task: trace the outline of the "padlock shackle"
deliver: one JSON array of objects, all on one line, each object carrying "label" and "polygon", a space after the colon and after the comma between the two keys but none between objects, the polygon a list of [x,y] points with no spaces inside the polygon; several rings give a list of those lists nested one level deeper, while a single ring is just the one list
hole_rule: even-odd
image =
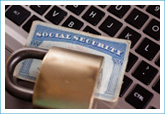
[{"label": "padlock shackle", "polygon": [[17,97],[22,99],[31,101],[32,100],[33,90],[23,87],[16,85],[13,83],[13,75],[16,65],[21,61],[28,58],[40,59],[44,59],[43,58],[47,52],[47,50],[40,49],[34,48],[23,48],[21,49],[20,49],[13,53],[12,54],[8,59],[6,65],[6,70],[5,83],[5,87],[8,92]]}]

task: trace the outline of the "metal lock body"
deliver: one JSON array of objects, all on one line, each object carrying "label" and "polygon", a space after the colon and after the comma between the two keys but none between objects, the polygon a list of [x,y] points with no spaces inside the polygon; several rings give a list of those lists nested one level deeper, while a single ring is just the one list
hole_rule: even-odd
[{"label": "metal lock body", "polygon": [[[34,106],[44,108],[49,108],[72,109],[78,109],[82,108],[84,109],[91,108],[93,101],[93,96],[95,87],[97,82],[100,75],[103,58],[104,57],[89,54],[70,50],[65,49],[61,48],[53,47],[47,52],[46,50],[38,49],[31,49],[27,48],[20,50],[12,55],[9,59],[6,66],[6,89],[17,96],[20,97],[20,96],[25,99],[31,99],[33,93],[33,102]],[[12,80],[14,69],[18,63],[20,61],[27,58],[32,58],[43,59],[37,78],[34,88],[34,92],[25,88],[20,87],[13,84]]]}]

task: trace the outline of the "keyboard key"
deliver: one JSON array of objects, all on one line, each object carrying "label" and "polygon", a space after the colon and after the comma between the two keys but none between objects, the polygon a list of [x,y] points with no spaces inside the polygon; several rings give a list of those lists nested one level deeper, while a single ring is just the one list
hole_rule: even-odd
[{"label": "keyboard key", "polygon": [[152,98],[153,96],[153,94],[144,88],[139,85],[136,85],[136,86],[131,93],[127,96],[126,101],[133,106],[138,109],[142,109],[145,108]]},{"label": "keyboard key", "polygon": [[157,44],[146,38],[145,38],[140,45],[135,51],[149,60],[152,60],[155,56],[159,50],[160,48],[161,47]]},{"label": "keyboard key", "polygon": [[133,26],[139,29],[141,28],[148,18],[148,16],[142,12],[136,9],[133,9],[133,10],[126,19],[125,21],[132,25]]},{"label": "keyboard key", "polygon": [[27,32],[29,32],[33,21],[39,20],[40,21],[44,21],[42,20],[36,16],[34,14],[25,24],[23,27],[23,29]]},{"label": "keyboard key", "polygon": [[17,5],[13,5],[15,6],[11,6],[5,14],[5,16],[15,23],[15,24],[20,25],[29,17],[30,14],[31,13],[22,7]]},{"label": "keyboard key", "polygon": [[120,22],[109,16],[105,19],[105,20],[101,25],[99,28],[100,29],[104,32],[111,36],[112,38],[114,36],[121,27],[123,24]]},{"label": "keyboard key", "polygon": [[83,31],[95,34],[100,35],[102,35],[100,33],[88,26],[87,25]]},{"label": "keyboard key", "polygon": [[104,8],[107,6],[105,5],[98,5],[99,7]]},{"label": "keyboard key", "polygon": [[133,47],[140,38],[141,36],[142,35],[133,30],[128,27],[126,27],[118,37],[119,38],[126,39],[131,41],[131,48],[133,48]]},{"label": "keyboard key", "polygon": [[156,40],[160,40],[160,23],[154,19],[153,18],[144,30],[144,34],[145,33],[150,36]]},{"label": "keyboard key", "polygon": [[51,6],[49,5],[31,5],[30,8],[34,10],[36,12],[41,15],[45,13],[44,12]]},{"label": "keyboard key", "polygon": [[124,76],[124,77],[121,90],[120,93],[120,95],[118,96],[122,97],[127,90],[129,88],[133,81],[129,78],[126,76]]},{"label": "keyboard key", "polygon": [[153,88],[156,92],[160,93],[160,78],[153,87]]},{"label": "keyboard key", "polygon": [[137,58],[134,54],[130,53],[129,55],[128,64],[127,62],[126,72],[129,72],[130,70],[136,62],[138,60],[138,56]]},{"label": "keyboard key", "polygon": [[60,8],[59,8],[56,6],[54,6],[48,13],[45,17],[47,19],[53,23],[57,25],[60,23],[67,14],[67,13]]},{"label": "keyboard key", "polygon": [[155,62],[155,64],[159,66],[160,68],[160,56]]},{"label": "keyboard key", "polygon": [[150,5],[146,10],[153,15],[159,18],[160,18],[160,6],[158,5]]},{"label": "keyboard key", "polygon": [[11,5],[5,5],[5,9],[6,9]]},{"label": "keyboard key", "polygon": [[144,8],[146,6],[144,5],[135,5],[140,8]]},{"label": "keyboard key", "polygon": [[133,73],[132,75],[136,78],[142,82],[147,85],[151,84],[150,83],[158,72],[159,71],[147,63],[143,61],[142,61],[137,68]]},{"label": "keyboard key", "polygon": [[75,29],[79,30],[83,25],[83,23],[77,19],[72,16],[71,16],[61,25],[63,26]]},{"label": "keyboard key", "polygon": [[86,5],[67,5],[66,8],[69,9],[69,10],[77,15],[78,15],[85,9]]},{"label": "keyboard key", "polygon": [[82,18],[84,19],[93,25],[97,25],[97,24],[102,18],[105,14],[105,13],[98,9],[93,6],[91,6],[88,10],[83,16]]},{"label": "keyboard key", "polygon": [[122,18],[129,9],[131,7],[128,5],[111,5],[107,10],[111,13],[115,15],[120,18]]}]

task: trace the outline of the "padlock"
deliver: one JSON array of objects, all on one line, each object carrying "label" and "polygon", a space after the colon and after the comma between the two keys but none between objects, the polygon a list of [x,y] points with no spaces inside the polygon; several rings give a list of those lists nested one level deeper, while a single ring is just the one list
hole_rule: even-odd
[{"label": "padlock", "polygon": [[[6,65],[6,73],[5,84],[6,88],[9,92],[15,96],[27,100],[32,100],[34,108],[42,108],[65,109],[84,109],[91,108],[93,102],[94,96],[94,92],[99,83],[99,79],[101,79],[102,73],[102,69],[103,57],[86,53],[70,50],[62,48],[52,47],[48,51],[43,49],[31,48],[24,48],[17,51],[12,54],[9,58]],[[17,85],[13,83],[13,73],[17,64],[21,61],[28,58],[39,59],[43,59],[34,87],[34,91]]]}]

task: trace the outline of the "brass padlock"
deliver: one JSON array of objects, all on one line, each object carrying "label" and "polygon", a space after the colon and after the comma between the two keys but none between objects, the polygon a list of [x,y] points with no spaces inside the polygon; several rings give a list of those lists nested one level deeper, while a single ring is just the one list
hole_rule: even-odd
[{"label": "brass padlock", "polygon": [[[103,57],[85,53],[75,51],[56,47],[52,47],[49,51],[41,49],[31,48],[25,48],[13,53],[9,58],[6,65],[6,74],[5,85],[7,90],[14,95],[22,99],[31,100],[33,96],[33,104],[35,107],[46,108],[73,109],[84,109],[91,108],[93,101],[93,96],[95,88],[98,83],[98,78],[100,78],[102,70],[101,67],[102,67]],[[34,91],[14,84],[12,80],[13,78],[13,73],[16,66],[21,60],[27,59],[28,58],[43,59],[37,78],[34,88]]]}]

